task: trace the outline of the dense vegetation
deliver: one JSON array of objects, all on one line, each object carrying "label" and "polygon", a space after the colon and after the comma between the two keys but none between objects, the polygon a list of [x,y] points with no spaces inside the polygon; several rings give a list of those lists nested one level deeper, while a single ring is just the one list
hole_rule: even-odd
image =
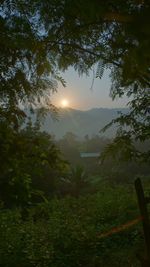
[{"label": "dense vegetation", "polygon": [[67,69],[69,66],[73,66],[80,74],[89,72],[94,65],[97,65],[96,77],[101,78],[105,68],[109,68],[111,72],[112,84],[111,93],[112,99],[126,95],[129,97],[129,102],[130,112],[125,115],[121,115],[119,119],[113,121],[113,123],[119,123],[120,127],[114,143],[109,152],[113,150],[116,153],[124,153],[124,143],[128,149],[130,158],[135,158],[140,161],[149,161],[149,150],[141,153],[134,148],[133,144],[134,140],[144,141],[150,138],[149,128],[150,112],[149,108],[150,102],[150,92],[149,63],[150,55],[149,51],[150,43],[150,22],[149,17],[150,9],[149,0],[140,1],[134,0],[123,1],[118,0],[112,1],[106,1],[102,0],[100,5],[97,0],[92,1],[86,0],[86,6],[84,1],[67,0],[35,1],[2,0],[0,8],[0,25],[1,29],[0,52],[0,75],[1,89],[0,93],[1,99],[0,115],[2,120],[6,119],[17,126],[17,121],[18,117],[23,115],[19,110],[19,102],[32,101],[40,102],[41,96],[46,100],[45,105],[50,103],[50,93],[57,89],[57,82],[61,82],[65,86],[64,80],[59,76],[59,71]]},{"label": "dense vegetation", "polygon": [[[33,208],[27,209],[25,213],[20,210],[0,210],[0,226],[1,230],[0,243],[0,265],[9,267],[14,266],[22,266],[26,267],[31,266],[53,266],[58,267],[62,266],[67,267],[72,266],[87,266],[91,267],[95,266],[116,266],[120,267],[131,266],[140,266],[136,257],[143,254],[143,239],[140,222],[131,226],[126,224],[139,217],[135,195],[132,190],[123,186],[118,187],[114,187],[105,184],[101,184],[101,189],[96,193],[77,198],[67,197],[60,199],[56,198],[48,202],[37,205]],[[118,230],[124,223],[126,226],[122,230]],[[116,233],[111,229],[115,229]]]},{"label": "dense vegetation", "polygon": [[[150,55],[150,22],[149,17],[150,9],[149,0],[142,1],[132,0],[123,1],[117,0],[113,1],[101,0],[101,6],[97,0],[91,1],[60,0],[43,1],[39,0],[2,0],[0,6],[0,27],[1,31],[0,46],[0,180],[0,266],[9,267],[32,267],[36,266],[55,267],[67,267],[80,266],[84,267],[113,266],[138,266],[136,256],[144,253],[142,232],[138,217],[137,205],[133,185],[133,177],[129,175],[132,168],[132,176],[143,175],[147,176],[148,171],[148,165],[136,165],[135,160],[140,164],[144,164],[150,161],[150,149],[139,150],[137,144],[149,140],[150,136],[149,126],[150,118],[150,80],[149,75],[150,67],[149,63]],[[129,98],[130,112],[111,122],[120,126],[113,143],[106,147],[103,154],[102,161],[109,154],[113,155],[113,160],[105,161],[103,166],[88,162],[82,167],[78,165],[79,147],[83,149],[91,145],[95,151],[94,140],[86,140],[82,144],[73,139],[61,140],[58,145],[52,137],[39,131],[38,123],[33,126],[29,122],[25,130],[22,124],[26,114],[21,110],[22,105],[37,104],[53,107],[50,103],[50,94],[57,89],[57,83],[61,82],[65,87],[65,82],[58,72],[73,66],[80,74],[87,73],[97,64],[96,76],[101,78],[105,69],[110,67],[112,80],[111,97],[115,98],[126,94]],[[130,161],[130,165],[114,165],[114,159],[120,159]],[[149,180],[146,176],[143,180],[147,190],[149,187]],[[102,141],[98,140],[99,144],[103,150]],[[129,222],[136,219],[133,224]]]},{"label": "dense vegetation", "polygon": [[[77,140],[75,136],[71,133],[67,133],[62,140],[56,142],[48,134],[39,132],[38,123],[33,126],[29,123],[26,129],[21,129],[15,132],[7,125],[2,124],[1,133],[1,149],[3,157],[1,155],[1,173],[0,180],[1,186],[0,195],[1,199],[0,216],[0,266],[15,267],[19,265],[26,267],[31,266],[43,266],[47,267],[52,266],[62,266],[66,267],[73,266],[107,266],[138,266],[139,262],[136,255],[144,255],[144,243],[141,223],[139,219],[139,212],[132,180],[135,176],[143,174],[143,181],[147,189],[150,187],[148,175],[149,167],[138,168],[133,161],[130,167],[124,164],[124,168],[120,172],[121,165],[116,167],[114,161],[109,161],[99,165],[96,159],[87,162],[83,162],[78,151],[94,151],[103,150],[110,140],[101,139],[97,136],[90,139],[86,136],[83,142]],[[134,171],[130,176],[130,171],[133,167],[134,163]]]},{"label": "dense vegetation", "polygon": [[[67,132],[62,139],[56,142],[63,154],[66,160],[73,166],[78,165],[82,165],[85,171],[90,175],[97,175],[100,177],[106,177],[104,178],[113,181],[111,182],[124,183],[132,183],[137,175],[149,175],[150,169],[149,164],[145,162],[140,163],[130,159],[128,154],[128,150],[123,153],[122,157],[117,155],[119,154],[111,153],[107,155],[107,159],[104,160],[103,154],[106,153],[113,141],[113,139],[107,138],[103,136],[97,135],[90,137],[87,134],[82,141],[75,135],[71,132]],[[100,152],[100,158],[81,158],[81,152]],[[138,142],[135,143],[135,148],[142,152],[146,151],[150,144],[148,141],[144,143]]]}]

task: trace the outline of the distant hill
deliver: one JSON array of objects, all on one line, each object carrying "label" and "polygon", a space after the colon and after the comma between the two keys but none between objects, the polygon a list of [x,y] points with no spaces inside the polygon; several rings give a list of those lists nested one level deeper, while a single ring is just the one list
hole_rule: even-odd
[{"label": "distant hill", "polygon": [[[124,108],[117,109],[99,108],[95,108],[85,111],[77,110],[69,108],[65,109],[60,109],[60,111],[58,115],[58,120],[54,120],[50,112],[48,113],[43,121],[43,123],[41,129],[51,134],[55,135],[56,139],[59,139],[63,137],[66,133],[67,132],[71,132],[78,136],[81,140],[84,136],[88,134],[90,136],[94,135],[99,134],[100,129],[102,128],[113,119],[117,117],[118,115],[119,110],[123,113],[125,113],[129,110]],[[114,125],[113,127],[103,134],[101,134],[107,137],[113,137],[116,131]]]}]

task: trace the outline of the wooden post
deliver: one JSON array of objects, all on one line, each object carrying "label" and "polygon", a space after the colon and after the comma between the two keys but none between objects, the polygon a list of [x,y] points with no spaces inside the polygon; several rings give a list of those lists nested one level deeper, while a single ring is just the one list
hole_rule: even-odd
[{"label": "wooden post", "polygon": [[146,198],[144,195],[144,193],[141,181],[138,177],[135,181],[135,187],[137,195],[138,201],[138,203],[140,211],[142,217],[143,229],[145,241],[146,249],[146,257],[145,261],[143,258],[142,265],[144,267],[150,267],[150,224],[147,207],[147,204],[150,203],[150,199]]}]

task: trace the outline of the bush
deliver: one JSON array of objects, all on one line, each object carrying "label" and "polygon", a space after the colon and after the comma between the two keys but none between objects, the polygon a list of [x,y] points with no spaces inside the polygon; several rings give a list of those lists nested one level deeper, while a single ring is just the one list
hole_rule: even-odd
[{"label": "bush", "polygon": [[[21,211],[17,210],[12,211],[6,210],[1,210],[0,217],[0,226],[1,230],[0,243],[0,266],[10,267],[15,266],[28,267],[32,266],[45,267],[74,267],[81,266],[85,267],[112,266],[120,267],[133,266],[138,266],[136,258],[136,252],[143,247],[143,241],[141,238],[141,225],[138,224],[115,234],[111,233],[111,229],[119,226],[137,217],[138,213],[137,204],[133,192],[129,192],[123,188],[109,188],[106,186],[98,193],[76,199],[72,197],[67,197],[63,199],[54,199],[48,203],[41,204],[29,210],[27,218],[24,221],[21,216]],[[107,233],[106,236],[102,236],[102,233]]]}]

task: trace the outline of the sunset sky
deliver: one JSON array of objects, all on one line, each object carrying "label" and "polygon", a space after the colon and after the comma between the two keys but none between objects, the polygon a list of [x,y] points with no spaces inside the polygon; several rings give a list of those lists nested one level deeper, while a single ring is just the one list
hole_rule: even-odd
[{"label": "sunset sky", "polygon": [[93,74],[92,70],[90,74],[88,77],[85,75],[79,77],[78,73],[72,68],[71,68],[61,75],[65,80],[67,84],[68,85],[64,88],[63,86],[59,85],[58,90],[58,92],[53,95],[51,99],[53,104],[54,104],[58,107],[66,107],[66,106],[77,109],[84,110],[85,110],[97,107],[97,108],[101,107],[114,108],[125,107],[127,102],[128,102],[126,98],[118,99],[114,101],[112,101],[111,96],[110,98],[109,94],[111,83],[109,76],[109,71],[105,71],[105,72],[102,79],[96,78],[94,81],[93,88],[91,89],[92,82],[93,78]]}]

